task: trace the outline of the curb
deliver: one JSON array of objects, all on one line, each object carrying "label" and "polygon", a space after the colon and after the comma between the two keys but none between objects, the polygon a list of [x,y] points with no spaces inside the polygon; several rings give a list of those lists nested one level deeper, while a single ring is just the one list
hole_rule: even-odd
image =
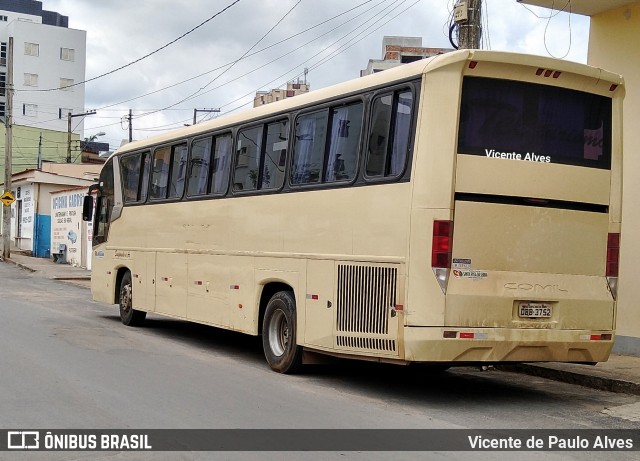
[{"label": "curb", "polygon": [[640,395],[640,383],[627,381],[608,377],[596,376],[591,374],[581,373],[565,370],[561,370],[541,365],[519,364],[521,365],[505,366],[496,367],[504,371],[510,371],[549,379],[557,381],[611,392],[635,395]]},{"label": "curb", "polygon": [[36,270],[29,267],[23,264],[17,262],[11,259],[8,259],[8,260],[0,258],[0,260],[1,262],[10,263],[15,265],[20,268],[24,270],[26,270],[32,273],[36,272]]}]

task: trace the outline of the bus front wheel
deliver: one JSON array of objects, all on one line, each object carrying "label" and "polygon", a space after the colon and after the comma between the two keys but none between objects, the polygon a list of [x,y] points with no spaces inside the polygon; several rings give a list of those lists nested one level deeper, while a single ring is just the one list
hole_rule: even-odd
[{"label": "bus front wheel", "polygon": [[263,321],[262,338],[264,353],[268,363],[272,370],[282,373],[293,373],[299,369],[302,363],[302,347],[296,344],[296,316],[295,299],[293,293],[289,291],[281,291],[272,296],[267,305]]},{"label": "bus front wheel", "polygon": [[128,270],[123,276],[120,287],[119,300],[120,317],[123,324],[127,326],[140,326],[143,324],[146,317],[146,312],[137,310],[133,308],[133,288],[132,283],[131,274]]}]

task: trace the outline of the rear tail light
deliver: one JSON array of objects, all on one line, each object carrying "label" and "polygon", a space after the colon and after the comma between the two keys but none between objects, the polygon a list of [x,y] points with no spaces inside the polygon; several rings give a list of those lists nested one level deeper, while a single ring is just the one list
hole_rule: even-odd
[{"label": "rear tail light", "polygon": [[453,221],[437,220],[433,224],[432,251],[431,260],[431,265],[442,292],[446,294],[446,287],[451,267],[453,225]]},{"label": "rear tail light", "polygon": [[607,249],[606,272],[607,279],[611,292],[615,299],[617,296],[617,289],[619,265],[620,233],[608,233]]}]

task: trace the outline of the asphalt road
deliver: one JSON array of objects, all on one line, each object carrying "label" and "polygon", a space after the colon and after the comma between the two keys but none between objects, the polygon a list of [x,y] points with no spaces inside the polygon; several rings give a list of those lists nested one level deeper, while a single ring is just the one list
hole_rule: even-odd
[{"label": "asphalt road", "polygon": [[[148,429],[197,428],[395,428],[446,429],[467,428],[536,429],[639,429],[639,423],[607,415],[603,410],[639,402],[639,397],[604,392],[503,371],[462,368],[439,374],[421,369],[347,361],[307,368],[301,375],[285,376],[270,371],[263,358],[260,339],[150,315],[144,328],[129,328],[121,325],[116,307],[93,302],[88,289],[39,277],[12,265],[0,263],[0,428],[56,428],[61,429],[96,428]],[[290,453],[206,453],[136,453],[114,452],[16,453],[0,452],[0,460],[165,459],[169,460],[246,459],[390,459],[390,453],[356,452]],[[461,452],[393,454],[393,459],[514,459],[514,453],[465,453]],[[520,461],[537,459],[551,460],[590,459],[599,454],[580,452],[522,452],[515,455]],[[605,459],[640,459],[640,452],[604,453]]]}]

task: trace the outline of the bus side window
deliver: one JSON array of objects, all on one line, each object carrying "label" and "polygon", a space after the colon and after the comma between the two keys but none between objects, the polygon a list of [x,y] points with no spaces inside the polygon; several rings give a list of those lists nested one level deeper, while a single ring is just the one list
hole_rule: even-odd
[{"label": "bus side window", "polygon": [[265,145],[265,151],[262,161],[263,163],[260,190],[279,189],[282,187],[284,180],[286,161],[288,140],[289,122],[286,120],[273,123],[267,125],[267,135]]},{"label": "bus side window", "polygon": [[172,148],[171,173],[169,179],[169,183],[168,198],[178,198],[182,197],[184,191],[187,165],[187,153],[188,151],[187,144],[180,144]]},{"label": "bus side window", "polygon": [[331,109],[331,130],[324,178],[324,182],[348,181],[353,179],[357,173],[358,156],[362,124],[363,104],[361,102],[354,104]]},{"label": "bus side window", "polygon": [[169,177],[170,155],[170,150],[168,146],[155,151],[153,158],[153,164],[151,188],[150,198],[153,200],[161,199],[165,199],[167,195],[167,189]]},{"label": "bus side window", "polygon": [[101,172],[99,181],[100,185],[100,194],[97,201],[96,221],[93,240],[95,245],[107,241],[110,222],[110,217],[112,208],[114,201],[114,184],[113,161],[110,160],[106,163]]},{"label": "bus side window", "polygon": [[372,106],[371,130],[368,142],[368,154],[365,174],[369,177],[391,177],[401,175],[405,168],[408,154],[413,110],[413,94],[409,91],[404,91],[379,96],[374,99]]},{"label": "bus side window", "polygon": [[211,171],[210,189],[210,193],[216,195],[224,195],[227,191],[229,179],[229,170],[231,162],[232,150],[232,138],[231,133],[215,137],[215,142],[213,163]]},{"label": "bus side window", "polygon": [[139,201],[139,187],[141,168],[141,160],[142,154],[138,153],[137,154],[129,155],[121,158],[120,163],[121,175],[123,186],[124,203],[131,203]]},{"label": "bus side window", "polygon": [[147,198],[150,173],[151,159],[150,151],[142,154],[143,159],[142,162],[142,171],[140,184],[139,197],[139,202],[145,202]]},{"label": "bus side window", "polygon": [[299,116],[296,120],[295,129],[295,143],[290,182],[295,185],[313,184],[319,183],[322,176],[324,160],[325,144],[328,126],[328,111],[325,110]]},{"label": "bus side window", "polygon": [[262,125],[240,130],[237,137],[236,156],[236,160],[234,172],[233,187],[235,191],[246,191],[257,190],[258,186],[258,181],[260,158],[260,153],[262,149],[262,137],[263,127]]},{"label": "bus side window", "polygon": [[194,196],[204,195],[207,191],[209,170],[211,157],[212,138],[207,138],[194,141],[192,145],[191,154],[187,195]]}]

